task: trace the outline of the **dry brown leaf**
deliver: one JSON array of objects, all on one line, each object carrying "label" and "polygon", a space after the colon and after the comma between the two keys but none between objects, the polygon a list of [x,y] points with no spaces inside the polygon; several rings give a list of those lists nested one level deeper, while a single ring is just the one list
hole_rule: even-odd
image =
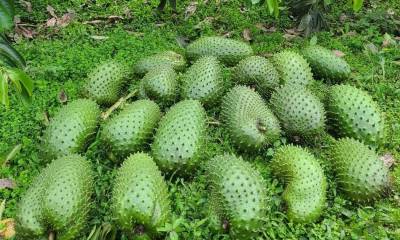
[{"label": "dry brown leaf", "polygon": [[15,31],[17,34],[26,38],[33,39],[34,33],[35,35],[34,31],[28,28],[22,27],[24,26],[17,25],[15,29]]},{"label": "dry brown leaf", "polygon": [[333,54],[338,57],[340,57],[340,58],[345,56],[345,53],[341,52],[343,51],[337,50],[332,50]]},{"label": "dry brown leaf", "polygon": [[265,24],[261,23],[258,23],[254,26],[260,30],[264,32],[276,32],[276,28],[273,26],[269,27]]},{"label": "dry brown leaf", "polygon": [[89,37],[95,40],[105,40],[109,38],[110,37],[105,36],[93,35]]},{"label": "dry brown leaf", "polygon": [[283,36],[285,39],[289,41],[297,37],[297,35],[296,35],[285,33]]},{"label": "dry brown leaf", "polygon": [[247,28],[243,30],[243,38],[247,41],[252,41],[252,38],[250,29]]},{"label": "dry brown leaf", "polygon": [[55,10],[52,6],[48,5],[46,9],[51,16],[55,18],[58,18],[56,14],[55,15]]},{"label": "dry brown leaf", "polygon": [[190,2],[188,6],[185,11],[185,20],[186,20],[190,17],[196,12],[197,8],[198,2]]},{"label": "dry brown leaf", "polygon": [[339,18],[340,22],[344,23],[348,18],[348,16],[347,15],[343,13],[344,14],[341,14]]},{"label": "dry brown leaf", "polygon": [[0,189],[3,189],[7,188],[12,189],[16,187],[16,186],[15,182],[11,179],[0,179]]},{"label": "dry brown leaf", "polygon": [[26,9],[28,13],[32,13],[32,4],[30,2],[22,0],[20,0],[20,2]]},{"label": "dry brown leaf", "polygon": [[263,52],[259,54],[258,55],[268,58],[273,56],[275,54],[268,52]]},{"label": "dry brown leaf", "polygon": [[119,20],[123,20],[124,18],[124,17],[116,15],[110,15],[112,16],[108,16],[107,18],[109,21],[110,22],[115,22]]},{"label": "dry brown leaf", "polygon": [[389,153],[386,153],[380,157],[380,160],[382,160],[385,166],[389,168],[396,162],[396,160],[393,155]]},{"label": "dry brown leaf", "polygon": [[93,24],[93,25],[102,23],[105,21],[103,20],[92,20],[90,21],[86,21],[82,23],[85,24]]},{"label": "dry brown leaf", "polygon": [[58,98],[59,102],[63,104],[67,103],[68,99],[68,98],[64,90],[61,90],[58,96]]},{"label": "dry brown leaf", "polygon": [[222,36],[227,38],[231,37],[232,33],[233,32],[224,32]]},{"label": "dry brown leaf", "polygon": [[57,19],[57,25],[61,27],[65,27],[69,25],[69,24],[73,19],[75,15],[73,14],[75,13],[68,13],[64,14],[61,18],[62,19]]},{"label": "dry brown leaf", "polygon": [[47,28],[48,27],[52,27],[56,26],[57,22],[57,19],[53,17],[53,18],[48,19],[46,23]]},{"label": "dry brown leaf", "polygon": [[0,224],[5,226],[3,230],[0,230],[0,239],[10,239],[14,237],[15,235],[15,220],[13,219],[5,219],[0,221]]}]

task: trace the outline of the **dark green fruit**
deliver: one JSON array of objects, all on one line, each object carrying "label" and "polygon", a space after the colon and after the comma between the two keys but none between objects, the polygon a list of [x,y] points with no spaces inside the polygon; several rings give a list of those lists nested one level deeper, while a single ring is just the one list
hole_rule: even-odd
[{"label": "dark green fruit", "polygon": [[218,58],[222,62],[228,65],[235,65],[241,60],[249,56],[253,55],[253,51],[251,47],[247,44],[243,42],[235,40],[225,38],[221,37],[202,37],[187,46],[186,51],[187,58],[193,60],[199,59],[200,57],[207,56],[214,56]]},{"label": "dark green fruit", "polygon": [[177,98],[178,90],[177,75],[175,71],[170,67],[161,67],[153,70],[147,73],[141,81],[140,88],[141,98],[148,98],[155,101],[163,106],[167,106],[175,102]]},{"label": "dark green fruit", "polygon": [[279,139],[281,131],[278,121],[259,94],[248,87],[242,86],[236,86],[229,91],[224,97],[222,101],[222,110],[221,115],[232,140],[240,148],[244,150],[258,150],[265,146],[270,144]]},{"label": "dark green fruit", "polygon": [[160,125],[156,133],[152,147],[152,152],[156,162],[162,171],[167,171],[171,173],[177,170],[181,170],[189,174],[193,170],[198,166],[204,152],[206,125],[206,112],[198,100],[185,100],[173,105],[160,122]]},{"label": "dark green fruit", "polygon": [[172,67],[175,71],[180,71],[184,69],[186,64],[185,60],[183,56],[173,51],[165,51],[149,56],[148,56],[138,61],[134,66],[134,72],[139,75],[145,75],[146,73],[159,68],[162,67]]},{"label": "dark green fruit", "polygon": [[274,55],[273,58],[273,62],[280,75],[281,80],[281,84],[296,84],[305,86],[310,84],[313,80],[313,76],[309,65],[307,61],[299,54],[295,52],[289,50],[285,50]]},{"label": "dark green fruit", "polygon": [[334,143],[330,150],[330,159],[336,173],[338,183],[341,189],[347,197],[355,201],[364,202],[374,200],[380,196],[389,184],[389,170],[375,152],[366,145],[356,140],[349,138],[343,138]]},{"label": "dark green fruit", "polygon": [[279,86],[279,75],[277,71],[273,65],[270,61],[263,57],[257,56],[251,56],[244,59],[239,62],[235,69],[235,77],[240,84],[251,85],[255,85],[257,90],[261,93],[266,94]]},{"label": "dark green fruit", "polygon": [[289,219],[296,222],[306,223],[316,221],[320,216],[326,204],[326,191],[327,185],[323,170],[316,158],[307,150],[300,147],[290,145],[281,147],[277,150],[271,163],[271,167],[275,175],[286,183],[286,188],[283,194],[283,198],[287,205],[287,214]]},{"label": "dark green fruit", "polygon": [[320,46],[310,46],[305,48],[302,52],[302,54],[309,63],[315,76],[316,76],[330,80],[339,81],[344,80],[348,78],[351,72],[350,66],[348,64],[343,58],[338,57],[330,50]]},{"label": "dark green fruit", "polygon": [[220,97],[223,92],[223,82],[222,69],[219,62],[216,57],[211,56],[207,56],[201,58],[194,63],[188,70],[184,75],[182,79],[181,96],[184,99],[194,99],[198,100],[204,104],[211,105],[217,103]]},{"label": "dark green fruit", "polygon": [[112,208],[119,227],[123,230],[127,232],[139,234],[147,234],[151,236],[157,235],[157,228],[163,227],[169,218],[170,210],[170,202],[168,196],[168,188],[157,166],[148,154],[141,153],[137,153],[127,158],[119,170],[118,170],[113,191],[112,202]]},{"label": "dark green fruit", "polygon": [[384,117],[377,104],[367,92],[348,85],[337,85],[332,87],[329,95],[327,99],[327,110],[329,114],[328,118],[332,125],[332,129],[339,137],[351,137],[359,140],[371,145],[378,145],[384,141]]},{"label": "dark green fruit", "polygon": [[290,135],[309,136],[322,132],[325,126],[325,113],[323,105],[317,97],[312,94],[309,90],[302,86],[298,85],[285,85],[278,89],[272,95],[270,100],[272,107],[272,109],[280,121],[283,129]]},{"label": "dark green fruit", "polygon": [[17,218],[17,224],[18,234],[25,237],[24,239],[34,239],[50,232],[56,233],[57,239],[63,240],[76,239],[85,227],[91,202],[91,197],[93,190],[93,174],[90,162],[78,155],[73,154],[68,156],[62,157],[55,160],[46,167],[21,199],[18,209]]},{"label": "dark green fruit", "polygon": [[54,116],[44,134],[44,148],[45,152],[49,158],[53,158],[83,151],[92,137],[96,133],[100,114],[100,110],[98,105],[94,101],[86,99],[78,99],[62,107]]},{"label": "dark green fruit", "polygon": [[104,124],[101,136],[104,141],[111,149],[114,154],[120,157],[125,157],[130,154],[141,150],[149,141],[152,136],[154,130],[157,125],[161,115],[160,109],[157,104],[149,100],[139,100],[125,106],[123,110]]},{"label": "dark green fruit", "polygon": [[210,204],[213,208],[214,214],[222,229],[229,232],[233,239],[252,239],[265,229],[266,212],[267,202],[267,193],[265,183],[260,173],[252,167],[250,163],[244,161],[240,158],[227,154],[214,157],[207,165],[208,180],[210,185]]},{"label": "dark green fruit", "polygon": [[125,78],[126,72],[123,66],[119,63],[115,61],[108,61],[98,66],[89,74],[84,86],[83,91],[85,96],[94,100],[101,105],[110,105],[114,103],[119,99],[122,87],[125,82]]}]

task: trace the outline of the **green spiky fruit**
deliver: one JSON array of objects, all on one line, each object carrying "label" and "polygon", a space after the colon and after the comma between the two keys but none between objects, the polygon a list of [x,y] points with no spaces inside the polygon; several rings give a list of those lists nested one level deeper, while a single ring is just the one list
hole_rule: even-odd
[{"label": "green spiky fruit", "polygon": [[285,85],[278,89],[272,94],[270,102],[272,106],[272,109],[280,121],[283,129],[290,135],[309,136],[322,132],[325,126],[325,113],[323,105],[320,100],[307,89],[300,85]]},{"label": "green spiky fruit", "polygon": [[83,90],[85,96],[94,100],[101,105],[110,105],[114,103],[119,99],[122,87],[125,82],[125,78],[126,72],[124,67],[119,63],[115,61],[108,61],[103,63],[98,66],[89,74],[87,79],[84,85]]},{"label": "green spiky fruit", "polygon": [[379,158],[375,151],[357,140],[349,138],[343,138],[333,144],[330,150],[330,159],[336,173],[338,183],[341,189],[347,197],[355,201],[364,202],[374,200],[380,196],[389,184],[389,170]]},{"label": "green spiky fruit", "polygon": [[221,113],[222,119],[234,143],[243,150],[258,150],[265,146],[271,144],[280,138],[280,128],[278,120],[266,104],[259,94],[248,87],[242,86],[236,86],[229,91],[223,98],[221,107],[222,109]]},{"label": "green spiky fruit", "polygon": [[207,56],[201,58],[194,63],[188,70],[185,74],[182,79],[181,96],[184,99],[196,99],[200,101],[204,104],[209,105],[215,104],[219,99],[223,91],[223,82],[222,69],[219,62],[216,57],[211,56]]},{"label": "green spiky fruit", "polygon": [[244,59],[239,62],[235,69],[235,77],[240,84],[251,85],[255,85],[257,89],[260,93],[266,94],[279,86],[279,75],[277,71],[273,65],[270,61],[263,57],[257,56],[251,56]]},{"label": "green spiky fruit", "polygon": [[161,67],[171,67],[177,71],[181,71],[185,68],[186,62],[183,56],[173,51],[165,51],[152,55],[148,56],[138,61],[134,66],[134,72],[139,75],[144,75],[148,72]]},{"label": "green spiky fruit", "polygon": [[79,99],[69,103],[61,108],[54,116],[44,134],[44,151],[49,158],[54,158],[72,153],[78,153],[83,151],[92,137],[96,133],[100,112],[99,106],[94,101],[87,99]]},{"label": "green spiky fruit", "polygon": [[206,114],[204,109],[198,100],[185,100],[173,105],[160,122],[160,125],[156,133],[152,147],[152,152],[156,162],[162,171],[167,171],[171,173],[177,170],[181,172],[191,173],[190,171],[198,167],[199,162],[202,158],[202,153],[204,152],[206,123]]},{"label": "green spiky fruit", "polygon": [[271,163],[271,167],[275,175],[286,183],[286,188],[283,194],[283,198],[287,205],[287,214],[289,219],[295,222],[307,223],[312,222],[318,219],[326,205],[326,191],[327,185],[323,170],[316,158],[307,150],[300,147],[288,145],[281,147],[277,150]]},{"label": "green spiky fruit", "polygon": [[170,209],[170,202],[168,196],[168,188],[157,166],[153,160],[148,154],[141,153],[137,153],[127,158],[117,173],[113,190],[112,201],[112,208],[116,219],[121,229],[128,232],[135,232],[140,228],[141,235],[145,233],[151,235],[157,235],[157,228],[164,226],[169,217]]},{"label": "green spiky fruit", "polygon": [[21,236],[30,237],[29,239],[34,239],[50,232],[56,233],[57,239],[64,240],[76,239],[85,226],[91,202],[91,197],[93,190],[93,174],[90,162],[83,157],[74,154],[56,159],[46,167],[22,198],[18,208],[17,219],[17,227]]},{"label": "green spiky fruit", "polygon": [[378,145],[384,141],[384,118],[377,104],[367,92],[348,85],[336,85],[331,88],[329,96],[327,99],[327,110],[329,114],[328,118],[332,125],[332,129],[339,137],[351,137],[359,140],[371,145]]},{"label": "green spiky fruit", "polygon": [[148,98],[154,101],[163,106],[167,106],[171,104],[176,100],[178,92],[177,73],[170,67],[161,67],[153,70],[147,73],[141,81],[140,88],[141,98]]},{"label": "green spiky fruit", "polygon": [[228,65],[235,65],[241,60],[249,56],[253,55],[253,51],[251,47],[247,44],[243,42],[231,39],[220,37],[202,37],[187,46],[186,50],[186,54],[188,59],[195,60],[201,57],[206,56],[214,56],[218,58],[222,62]]},{"label": "green spiky fruit", "polygon": [[351,72],[350,66],[344,59],[337,56],[330,50],[320,46],[315,45],[311,46],[305,48],[302,52],[302,54],[309,63],[315,76],[316,76],[330,80],[340,81],[348,78]]},{"label": "green spiky fruit", "polygon": [[227,154],[214,157],[207,165],[208,180],[210,184],[211,196],[210,202],[215,216],[223,230],[228,230],[233,239],[251,239],[264,230],[265,224],[267,201],[267,194],[264,181],[260,173],[249,164],[236,156]]},{"label": "green spiky fruit", "polygon": [[132,153],[139,151],[144,145],[148,143],[156,126],[161,116],[160,109],[156,103],[150,100],[138,100],[124,107],[124,109],[114,117],[104,124],[102,131],[102,138],[107,145],[110,146],[111,150],[115,155],[123,158]]},{"label": "green spiky fruit", "polygon": [[313,81],[313,77],[310,66],[306,60],[299,54],[295,52],[289,50],[285,50],[274,55],[273,58],[273,62],[280,75],[281,80],[281,84],[295,84],[307,86]]}]

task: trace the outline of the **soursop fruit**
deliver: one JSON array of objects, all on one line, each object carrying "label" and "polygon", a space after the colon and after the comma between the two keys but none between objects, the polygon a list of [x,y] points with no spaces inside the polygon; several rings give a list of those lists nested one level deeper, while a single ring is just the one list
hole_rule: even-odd
[{"label": "soursop fruit", "polygon": [[182,99],[195,99],[201,102],[206,105],[211,105],[217,103],[224,89],[224,85],[222,73],[222,68],[219,62],[216,57],[211,56],[207,56],[201,58],[194,63],[187,71],[182,78],[181,95]]},{"label": "soursop fruit", "polygon": [[85,99],[77,99],[62,107],[51,120],[49,125],[45,131],[43,139],[44,141],[44,151],[49,158],[54,158],[74,153],[78,153],[83,151],[97,130],[100,113],[99,107],[93,100]]},{"label": "soursop fruit", "polygon": [[159,127],[156,132],[152,146],[152,151],[155,161],[162,171],[171,172],[178,171],[181,173],[185,173],[189,174],[197,167],[202,159],[202,155],[204,151],[206,127],[206,113],[200,102],[197,100],[184,100],[172,106],[165,116],[161,119]]},{"label": "soursop fruit", "polygon": [[152,55],[148,56],[138,61],[134,66],[134,72],[137,74],[142,76],[151,71],[158,68],[163,67],[171,67],[175,70],[177,71],[181,71],[185,68],[186,64],[186,62],[183,56],[173,51],[165,51]]},{"label": "soursop fruit", "polygon": [[296,84],[306,86],[313,82],[313,75],[310,67],[307,61],[299,54],[290,50],[285,50],[274,55],[272,59],[274,64],[280,75],[281,84]]},{"label": "soursop fruit", "polygon": [[161,112],[159,106],[154,102],[150,100],[139,100],[125,106],[123,110],[103,125],[101,136],[103,140],[110,148],[113,154],[123,158],[142,149],[149,141],[152,137],[154,131],[161,117]]},{"label": "soursop fruit", "polygon": [[236,145],[238,147],[243,150],[259,150],[265,146],[270,144],[279,139],[281,131],[278,120],[266,104],[259,94],[248,87],[242,86],[236,86],[229,91],[222,99],[222,106],[221,117],[231,138]]},{"label": "soursop fruit", "polygon": [[153,100],[162,106],[168,106],[174,103],[177,98],[178,92],[178,88],[177,75],[173,68],[169,67],[161,67],[152,70],[145,75],[140,84],[139,88],[140,98],[147,98]]},{"label": "soursop fruit", "polygon": [[264,181],[260,173],[251,166],[251,164],[236,156],[227,154],[217,156],[210,160],[207,165],[208,180],[210,185],[211,197],[210,202],[211,208],[221,230],[229,233],[233,239],[252,239],[264,230],[267,210],[267,193]]},{"label": "soursop fruit", "polygon": [[169,217],[171,207],[168,195],[168,188],[157,166],[153,160],[148,154],[142,153],[137,153],[128,157],[121,166],[117,173],[113,190],[112,199],[112,208],[117,222],[120,228],[126,232],[136,234],[140,237],[149,236],[153,237],[157,235],[157,228],[164,226]]},{"label": "soursop fruit", "polygon": [[206,56],[215,56],[223,63],[231,66],[237,64],[241,60],[249,56],[253,55],[253,51],[251,47],[247,44],[243,42],[231,39],[220,37],[202,37],[187,46],[186,51],[187,58],[191,60],[195,60],[201,57]]},{"label": "soursop fruit", "polygon": [[84,157],[74,154],[56,159],[50,163],[34,181],[30,188],[22,197],[18,207],[16,220],[18,235],[26,239],[33,239],[41,237],[50,232],[55,233],[58,240],[68,240],[76,239],[86,225],[89,210],[91,203],[91,196],[93,192],[93,174],[90,163]]},{"label": "soursop fruit", "polygon": [[378,105],[367,92],[348,85],[336,85],[331,88],[327,101],[328,118],[332,126],[332,131],[336,133],[339,137],[349,137],[357,139],[369,145],[377,146],[384,141],[385,136],[384,125],[384,117]]},{"label": "soursop fruit", "polygon": [[319,99],[303,86],[289,84],[281,87],[272,94],[270,102],[272,106],[272,109],[280,121],[282,128],[290,135],[294,135],[306,137],[317,134],[323,131],[325,126],[325,113],[323,105]]},{"label": "soursop fruit", "polygon": [[379,158],[375,151],[371,149],[366,145],[354,139],[348,138],[344,138],[339,140],[331,146],[329,153],[331,162],[336,173],[337,181],[341,190],[342,190],[347,197],[354,201],[363,202],[371,201],[378,198],[389,185],[389,170]]},{"label": "soursop fruit", "polygon": [[115,61],[108,61],[101,64],[91,71],[83,87],[83,92],[85,96],[94,100],[101,105],[110,105],[114,103],[119,99],[121,91],[126,79],[126,71],[124,67],[119,63]]},{"label": "soursop fruit", "polygon": [[344,80],[348,78],[351,72],[350,66],[344,59],[337,56],[330,50],[320,46],[316,45],[310,46],[305,48],[302,52],[302,54],[309,63],[315,76],[329,80],[339,81]]},{"label": "soursop fruit", "polygon": [[236,67],[234,73],[235,77],[240,84],[250,85],[254,85],[259,92],[265,95],[269,93],[274,89],[278,87],[280,83],[279,80],[279,75],[277,71],[271,62],[267,59],[263,57],[259,56],[250,56],[240,61]]},{"label": "soursop fruit", "polygon": [[287,184],[283,194],[283,198],[287,205],[287,214],[289,219],[296,222],[306,223],[316,221],[320,216],[326,204],[326,193],[327,185],[323,170],[318,161],[308,150],[297,146],[288,145],[279,148],[276,152],[271,163],[271,167],[274,174]]}]

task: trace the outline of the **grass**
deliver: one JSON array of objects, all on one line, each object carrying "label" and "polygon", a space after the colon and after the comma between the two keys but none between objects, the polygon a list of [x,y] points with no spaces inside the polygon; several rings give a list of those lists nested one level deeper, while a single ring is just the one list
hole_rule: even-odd
[{"label": "grass", "polygon": [[[0,169],[0,178],[12,178],[17,184],[16,189],[0,189],[0,199],[8,199],[5,217],[14,217],[17,201],[32,180],[48,162],[41,157],[40,145],[42,132],[46,127],[45,112],[52,116],[61,105],[58,99],[59,91],[64,90],[70,100],[78,98],[83,81],[90,70],[101,61],[114,58],[130,65],[142,57],[159,51],[171,49],[183,54],[184,50],[176,41],[177,36],[183,36],[192,41],[200,36],[230,33],[233,38],[240,39],[243,30],[248,27],[252,33],[252,46],[258,54],[269,54],[288,48],[299,49],[310,40],[299,37],[287,41],[282,30],[296,26],[284,10],[280,19],[274,19],[267,15],[266,7],[247,5],[238,0],[205,3],[200,2],[194,15],[185,20],[185,9],[189,1],[179,1],[178,14],[174,15],[168,8],[162,15],[154,12],[157,1],[129,1],[117,0],[79,1],[79,0],[32,1],[33,13],[18,8],[22,21],[42,26],[49,17],[45,7],[50,4],[60,16],[69,9],[74,10],[76,17],[70,25],[64,28],[36,28],[37,34],[33,40],[21,39],[16,45],[28,61],[28,72],[35,81],[33,105],[24,106],[13,96],[11,100],[11,109],[7,111],[0,105],[0,152],[4,152],[20,142],[23,146],[21,152],[5,167]],[[267,149],[256,156],[236,152],[223,129],[212,125],[209,131],[208,146],[205,150],[207,158],[226,152],[240,154],[260,171],[267,182],[268,196],[268,220],[264,239],[400,239],[400,206],[399,193],[394,193],[374,203],[360,205],[352,203],[341,196],[333,179],[332,170],[326,162],[320,143],[311,150],[319,157],[329,180],[328,205],[319,222],[304,225],[291,223],[286,219],[284,206],[281,197],[283,185],[272,176],[268,164],[273,154],[274,148]],[[400,74],[398,62],[400,54],[399,43],[382,49],[380,47],[384,38],[381,24],[391,24],[387,22],[373,22],[370,18],[375,10],[384,12],[390,8],[398,15],[400,4],[393,0],[367,7],[360,14],[353,14],[347,5],[335,5],[328,16],[333,26],[331,31],[317,34],[318,43],[329,48],[341,50],[354,70],[351,78],[345,82],[368,91],[386,114],[387,143],[379,149],[380,154],[389,152],[400,159]],[[228,236],[217,236],[212,233],[207,221],[207,200],[206,179],[200,169],[192,180],[177,178],[167,179],[173,205],[174,215],[169,226],[165,228],[167,238],[178,235],[180,239],[228,239]],[[92,210],[90,220],[80,239],[84,239],[94,225],[112,221],[109,209],[110,190],[117,165],[108,159],[100,145],[93,144],[86,155],[94,163],[96,175],[95,197],[96,205]],[[276,26],[278,31],[265,34],[255,26],[260,22]],[[109,15],[122,15],[125,19],[115,23],[106,21]],[[365,49],[374,44],[381,49],[378,54],[371,54]],[[335,20],[344,12],[350,18],[343,24]],[[106,18],[104,23],[92,25],[83,22]],[[209,111],[210,117],[219,118],[216,110]],[[104,36],[108,39],[96,40],[92,36]],[[287,142],[284,137],[277,145]]]}]

